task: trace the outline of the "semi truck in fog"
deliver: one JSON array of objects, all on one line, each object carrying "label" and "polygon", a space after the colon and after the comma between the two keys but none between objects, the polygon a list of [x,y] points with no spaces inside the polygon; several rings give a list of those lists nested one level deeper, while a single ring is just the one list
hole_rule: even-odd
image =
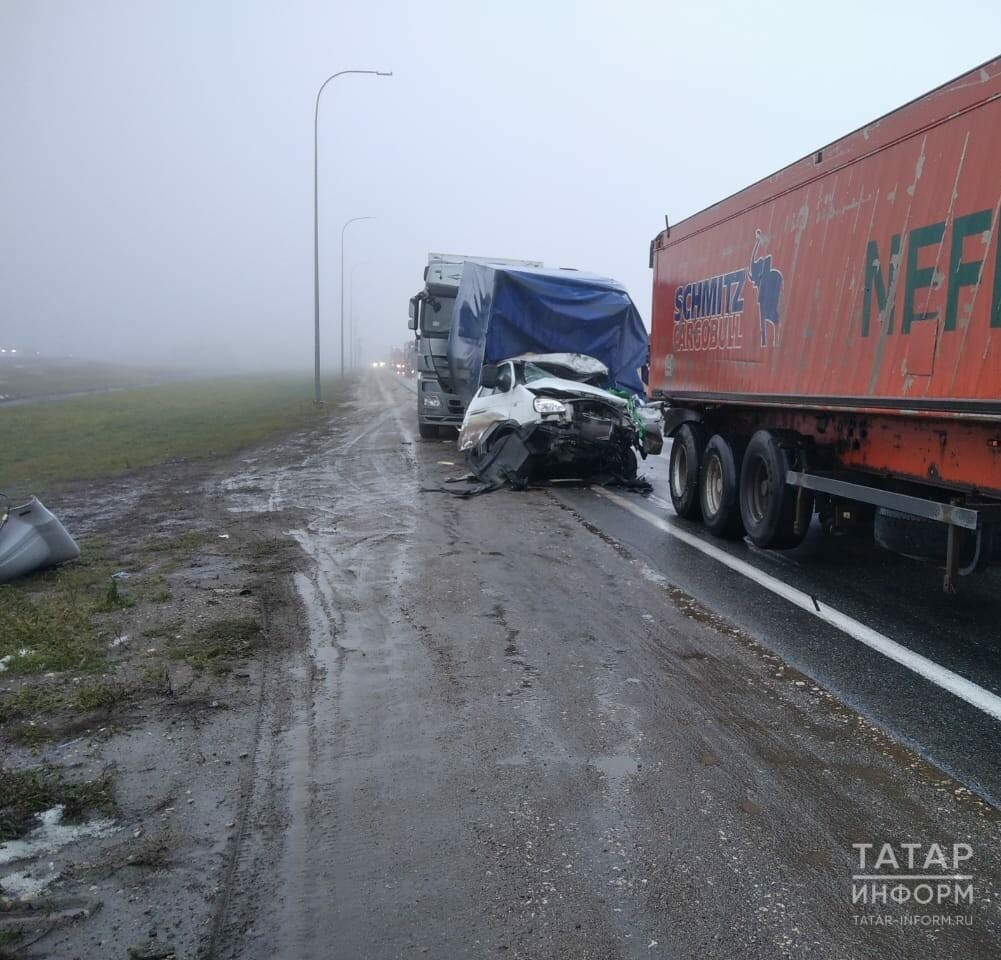
[{"label": "semi truck in fog", "polygon": [[543,266],[542,262],[473,257],[429,252],[422,289],[409,301],[409,328],[415,332],[417,368],[417,416],[420,436],[425,439],[437,437],[443,429],[457,430],[462,423],[466,407],[465,401],[455,392],[449,369],[448,341],[456,295],[462,278],[463,264],[468,260],[477,260],[499,265],[537,267]]},{"label": "semi truck in fog", "polygon": [[815,513],[828,533],[870,527],[878,544],[895,552],[945,564],[945,589],[954,590],[956,578],[1001,560],[1001,57],[983,65],[659,233],[650,244],[653,296],[650,384],[654,398],[667,401],[666,430],[672,437],[670,495],[679,516],[699,520],[718,537],[746,536],[760,548],[789,548],[800,544]]}]

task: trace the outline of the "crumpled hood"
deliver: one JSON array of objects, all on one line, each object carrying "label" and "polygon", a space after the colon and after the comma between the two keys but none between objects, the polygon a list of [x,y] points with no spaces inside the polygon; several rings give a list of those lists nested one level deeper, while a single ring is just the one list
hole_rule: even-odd
[{"label": "crumpled hood", "polygon": [[536,395],[549,395],[556,394],[569,397],[596,397],[614,404],[625,409],[627,401],[601,388],[577,381],[554,377],[545,377],[525,384],[525,388]]},{"label": "crumpled hood", "polygon": [[[552,353],[546,354],[526,353],[509,359],[515,362],[526,361],[545,369],[550,365],[554,365],[561,369],[547,371],[556,378],[568,378],[578,382],[586,382],[597,377],[602,382],[607,382],[609,371],[607,366],[595,358],[581,353]],[[568,370],[572,376],[565,377]]]}]

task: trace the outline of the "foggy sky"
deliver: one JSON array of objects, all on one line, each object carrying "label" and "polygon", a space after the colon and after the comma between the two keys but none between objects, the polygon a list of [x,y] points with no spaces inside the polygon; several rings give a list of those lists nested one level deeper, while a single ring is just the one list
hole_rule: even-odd
[{"label": "foggy sky", "polygon": [[261,2],[109,0],[0,0],[0,340],[45,352],[203,365],[308,367],[312,361],[312,164],[314,92],[328,74],[347,67],[394,70],[393,78],[343,77],[326,87],[320,110],[321,288],[325,365],[337,363],[339,234],[349,216],[378,217],[348,228],[346,275],[355,264],[355,315],[366,360],[407,339],[407,300],[419,287],[427,251],[534,259],[609,275],[625,283],[649,325],[648,244],[668,214],[673,223],[997,54],[1001,9],[997,2],[820,3],[516,0],[505,2]]}]

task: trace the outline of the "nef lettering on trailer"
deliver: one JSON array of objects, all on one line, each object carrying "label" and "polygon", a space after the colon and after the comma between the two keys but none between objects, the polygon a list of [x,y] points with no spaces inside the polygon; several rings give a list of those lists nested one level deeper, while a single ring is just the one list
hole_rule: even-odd
[{"label": "nef lettering on trailer", "polygon": [[[906,254],[902,256],[902,235],[898,233],[891,236],[888,244],[869,239],[865,254],[863,307],[861,323],[861,336],[869,337],[874,304],[877,312],[877,322],[885,335],[895,334],[897,297],[901,268],[903,264],[903,293],[899,333],[909,334],[914,323],[938,319],[944,306],[943,332],[956,331],[961,313],[968,315],[989,260],[993,258],[994,276],[989,325],[993,328],[1001,327],[1001,245],[995,236],[993,257],[987,257],[992,242],[993,209],[985,209],[954,218],[949,233],[945,221],[919,226],[907,233]],[[934,309],[921,309],[923,291],[935,290],[945,287],[945,300]],[[969,288],[966,311],[959,310],[964,288]],[[940,247],[943,256],[936,255]]]}]

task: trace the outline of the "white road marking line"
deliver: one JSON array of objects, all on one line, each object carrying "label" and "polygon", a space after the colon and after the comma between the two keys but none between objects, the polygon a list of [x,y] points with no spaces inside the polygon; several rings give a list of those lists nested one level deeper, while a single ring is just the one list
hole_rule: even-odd
[{"label": "white road marking line", "polygon": [[660,530],[692,547],[860,642],[994,718],[1001,720],[1001,698],[958,674],[913,651],[849,616],[744,561],[642,509],[626,498],[607,490],[595,491]]}]

